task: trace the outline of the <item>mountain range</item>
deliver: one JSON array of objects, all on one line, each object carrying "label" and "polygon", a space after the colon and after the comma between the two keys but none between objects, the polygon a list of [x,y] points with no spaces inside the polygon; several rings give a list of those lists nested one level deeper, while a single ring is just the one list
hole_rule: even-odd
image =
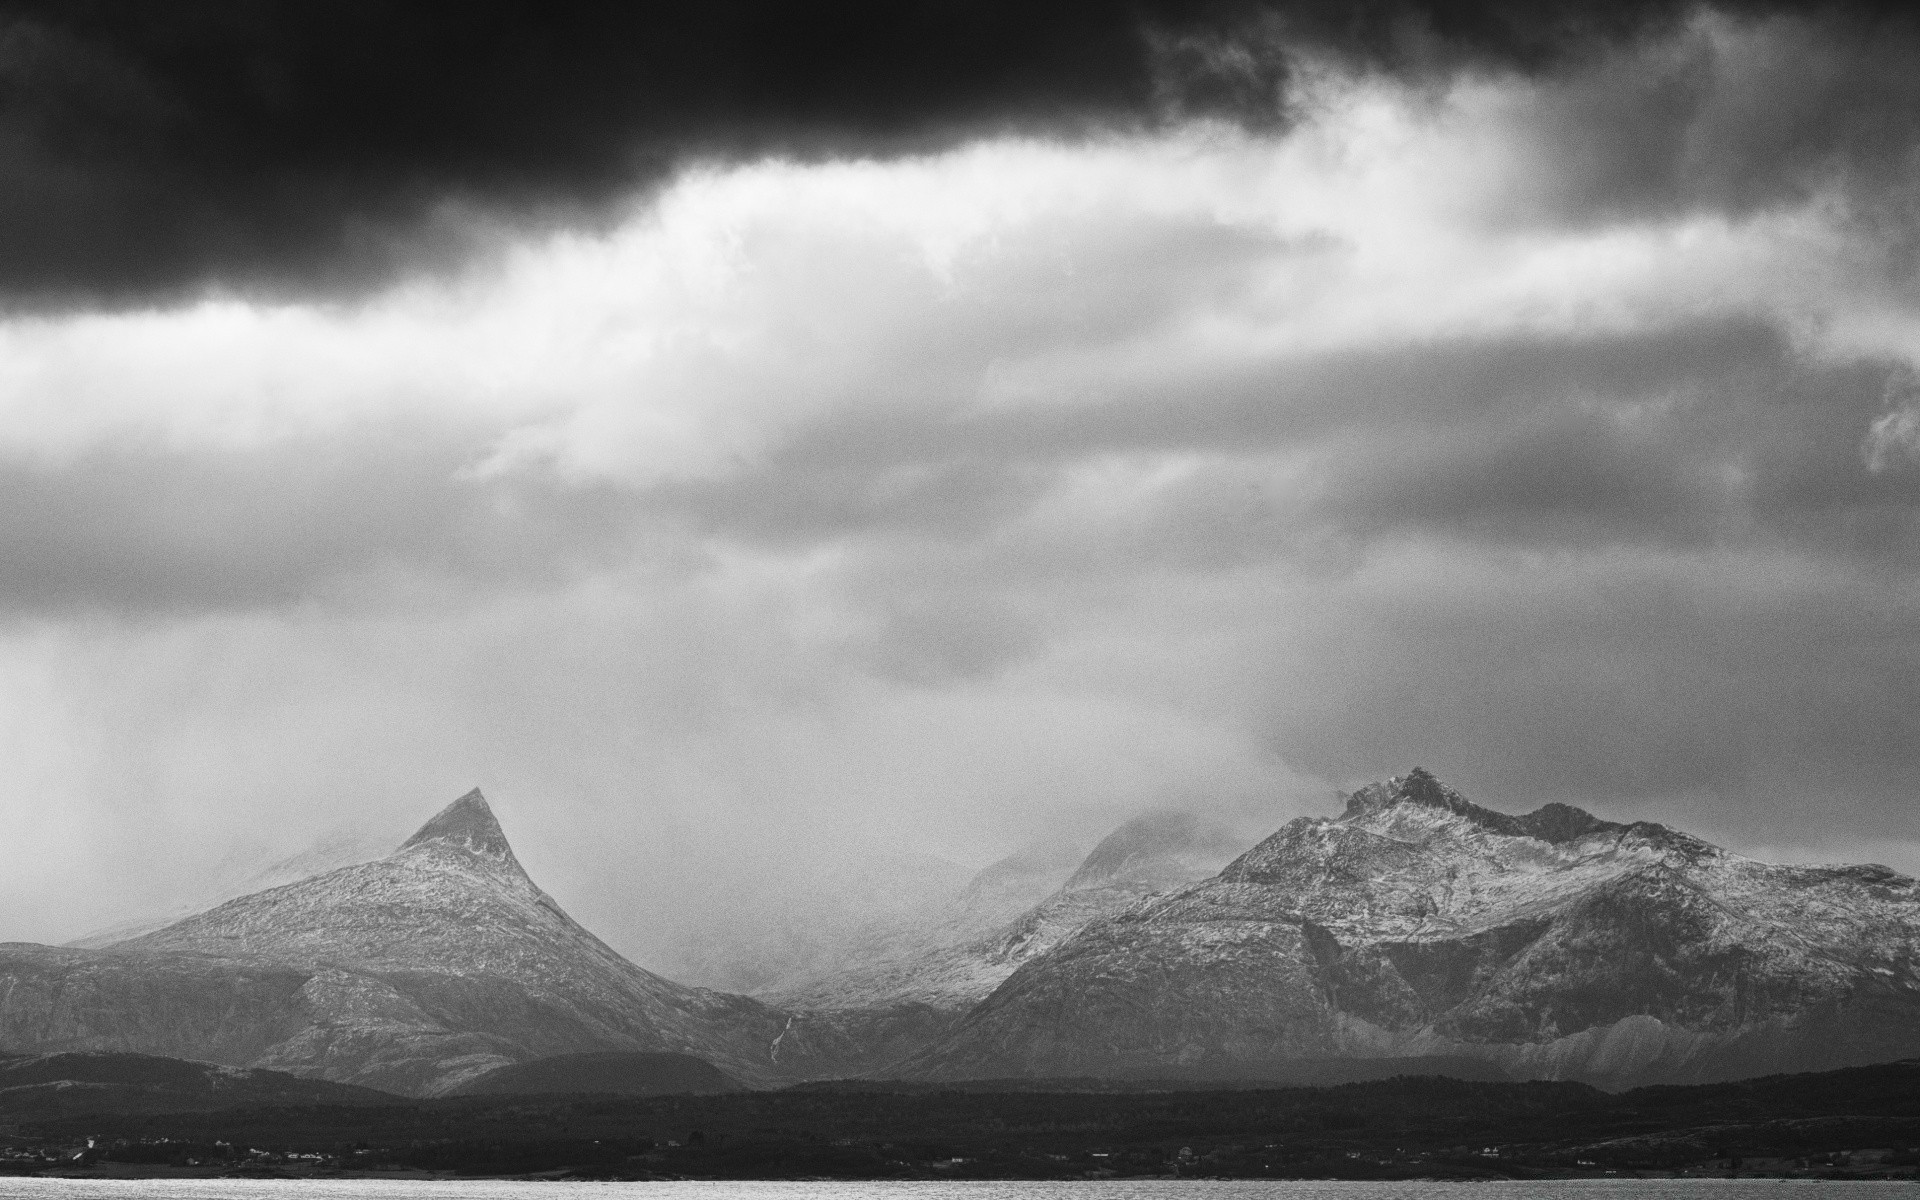
[{"label": "mountain range", "polygon": [[1483,809],[1420,769],[1354,793],[1340,817],[1297,819],[1210,877],[1090,923],[1017,970],[946,1035],[896,1069],[909,1077],[1118,1074],[1284,1077],[1301,1066],[1333,1060],[1443,1056],[1485,1061],[1515,1078],[1579,1079],[1614,1086],[1663,1081],[1696,1082],[1891,1060],[1920,1053],[1920,894],[1914,880],[1883,867],[1795,867],[1756,862],[1655,823],[1615,824],[1557,803],[1519,817]]},{"label": "mountain range", "polygon": [[1654,823],[1616,824],[1560,804],[1517,816],[1482,808],[1420,769],[1353,793],[1340,816],[1298,819],[1253,846],[1189,813],[1150,813],[1121,827],[1080,860],[1040,846],[989,867],[943,904],[914,903],[920,917],[875,928],[749,996],[685,986],[634,965],[579,925],[529,878],[478,790],[452,803],[390,854],[261,889],[132,937],[94,946],[0,945],[0,1049],[21,1055],[77,1051],[160,1055],[420,1095],[451,1094],[541,1061],[543,1088],[581,1072],[689,1054],[748,1086],[847,1076],[942,1080],[1073,1075],[1310,1080],[1375,1077],[1406,1065],[1485,1077],[1577,1079],[1612,1087],[1826,1068],[1920,1055],[1920,894],[1913,880],[1882,867],[1793,867],[1756,862]]}]

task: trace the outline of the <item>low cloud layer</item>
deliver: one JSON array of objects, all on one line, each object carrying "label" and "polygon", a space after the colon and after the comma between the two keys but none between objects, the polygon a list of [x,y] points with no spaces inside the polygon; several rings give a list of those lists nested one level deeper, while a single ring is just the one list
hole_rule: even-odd
[{"label": "low cloud layer", "polygon": [[[171,897],[175,877],[242,844],[290,850],[335,824],[403,828],[476,782],[488,789],[529,865],[590,924],[644,959],[673,943],[677,896],[878,845],[977,865],[1038,835],[1099,829],[1147,806],[1201,807],[1260,829],[1331,804],[1334,790],[1423,764],[1488,804],[1518,810],[1553,800],[1672,823],[1757,854],[1919,863],[1907,760],[1920,728],[1919,302],[1913,286],[1915,118],[1897,21],[1868,11],[1646,11],[1567,43],[1414,24],[1282,54],[1236,14],[1236,43],[1181,43],[1285,83],[1286,121],[1266,126],[1181,112],[1089,126],[996,127],[878,154],[741,155],[597,185],[593,222],[536,229],[469,210],[459,232],[491,249],[343,296],[296,270],[311,294],[21,312],[0,326],[0,700],[8,714],[3,791],[22,800],[3,885],[16,936],[61,937]],[[161,267],[126,286],[289,267],[271,255]],[[1116,111],[1152,113],[1151,74],[1125,77]],[[1006,112],[1072,111],[1036,91]]]}]

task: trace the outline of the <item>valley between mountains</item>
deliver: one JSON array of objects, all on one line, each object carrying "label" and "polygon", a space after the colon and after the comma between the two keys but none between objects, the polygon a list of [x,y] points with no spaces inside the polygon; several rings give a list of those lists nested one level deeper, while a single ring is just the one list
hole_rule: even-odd
[{"label": "valley between mountains", "polygon": [[1154,813],[1127,823],[1079,860],[1034,850],[986,868],[950,903],[833,948],[751,996],[679,984],[633,964],[576,922],[528,876],[480,792],[459,798],[388,855],[273,885],[133,936],[69,946],[0,944],[0,1053],[133,1053],[290,1074],[410,1096],[447,1096],[530,1062],[606,1063],[608,1054],[692,1055],[749,1088],[850,1076],[931,1081],[1073,1076],[1334,1082],[1403,1073],[1582,1081],[1610,1088],[1837,1068],[1920,1055],[1920,887],[1883,866],[1787,867],[1746,859],[1659,824],[1615,824],[1559,804],[1518,816],[1482,808],[1420,769],[1355,792],[1339,816],[1297,819],[1250,848],[1191,814]]}]

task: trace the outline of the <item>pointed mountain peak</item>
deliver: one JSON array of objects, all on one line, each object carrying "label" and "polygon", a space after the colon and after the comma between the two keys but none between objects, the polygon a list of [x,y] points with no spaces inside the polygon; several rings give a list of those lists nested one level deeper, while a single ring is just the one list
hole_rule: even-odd
[{"label": "pointed mountain peak", "polygon": [[1618,833],[1627,827],[1597,817],[1580,808],[1557,802],[1552,802],[1517,819],[1529,836],[1553,843],[1569,842],[1591,834],[1602,833]]},{"label": "pointed mountain peak", "polygon": [[1404,804],[1440,809],[1477,819],[1482,818],[1511,819],[1471,803],[1424,768],[1415,767],[1407,774],[1361,788],[1349,796],[1344,816],[1348,818],[1363,817]]},{"label": "pointed mountain peak", "polygon": [[446,845],[486,857],[515,862],[510,845],[480,790],[475,788],[439,812],[398,848],[397,853],[428,844]]}]

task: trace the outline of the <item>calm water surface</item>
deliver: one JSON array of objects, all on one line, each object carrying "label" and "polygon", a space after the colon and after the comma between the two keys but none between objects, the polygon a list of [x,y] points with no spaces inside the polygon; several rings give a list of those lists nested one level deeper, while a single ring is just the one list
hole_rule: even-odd
[{"label": "calm water surface", "polygon": [[0,1177],[0,1200],[432,1200],[744,1200],[1422,1200],[1430,1195],[1448,1200],[1920,1200],[1920,1184],[1905,1182],[1836,1182],[1793,1180],[1594,1180],[1523,1182],[1340,1182],[1125,1180],[1057,1182],[584,1182],[182,1179],[162,1180],[79,1180]]}]

